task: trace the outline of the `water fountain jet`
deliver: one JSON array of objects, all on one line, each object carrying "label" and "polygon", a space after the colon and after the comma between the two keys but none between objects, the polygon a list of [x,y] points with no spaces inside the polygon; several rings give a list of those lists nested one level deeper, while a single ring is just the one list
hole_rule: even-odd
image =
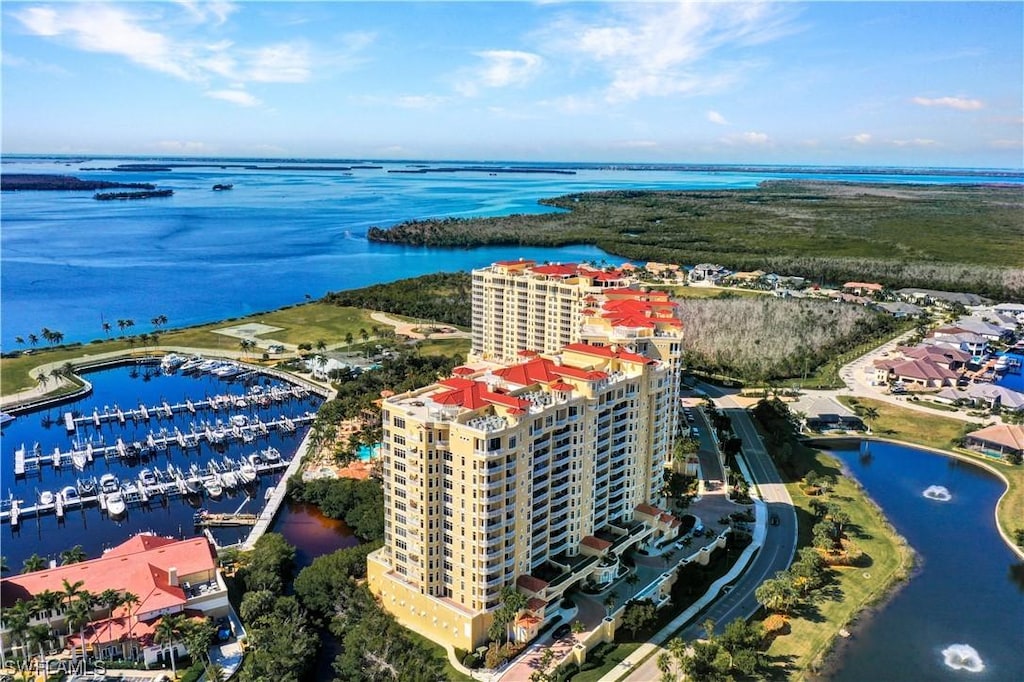
[{"label": "water fountain jet", "polygon": [[923,496],[934,501],[947,502],[951,500],[952,496],[948,489],[944,486],[936,485],[931,485],[922,492]]},{"label": "water fountain jet", "polygon": [[978,652],[972,646],[965,644],[952,644],[942,650],[945,665],[955,670],[963,670],[974,673],[981,672],[986,668]]}]

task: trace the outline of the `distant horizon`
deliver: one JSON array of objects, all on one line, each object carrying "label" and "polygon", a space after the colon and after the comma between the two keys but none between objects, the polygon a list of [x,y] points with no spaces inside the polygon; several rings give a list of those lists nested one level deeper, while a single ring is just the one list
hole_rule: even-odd
[{"label": "distant horizon", "polygon": [[20,152],[0,154],[0,166],[8,159],[78,159],[84,161],[96,159],[140,159],[189,162],[203,161],[276,162],[314,163],[331,162],[356,163],[421,164],[425,163],[490,165],[507,164],[523,165],[532,164],[569,167],[601,168],[620,166],[636,169],[651,168],[748,168],[761,169],[780,168],[849,169],[883,169],[904,170],[1001,172],[1024,175],[1024,166],[962,166],[875,164],[856,163],[786,162],[771,163],[767,162],[640,161],[617,160],[582,161],[578,160],[451,158],[399,158],[352,156],[270,156],[161,154],[92,152],[88,153],[44,152],[35,153]]}]

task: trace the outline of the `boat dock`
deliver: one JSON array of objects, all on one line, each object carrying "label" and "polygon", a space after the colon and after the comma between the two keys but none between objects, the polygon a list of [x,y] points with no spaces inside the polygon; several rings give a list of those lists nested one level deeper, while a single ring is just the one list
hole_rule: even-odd
[{"label": "boat dock", "polygon": [[115,404],[112,408],[105,405],[102,411],[95,407],[91,415],[76,416],[70,412],[64,413],[64,424],[68,433],[74,433],[79,426],[90,424],[99,427],[108,422],[116,422],[123,425],[128,420],[139,422],[150,421],[153,417],[171,419],[174,415],[187,412],[194,415],[201,411],[216,411],[233,407],[245,407],[251,403],[263,405],[282,402],[289,399],[305,399],[309,394],[309,390],[302,386],[293,385],[289,386],[276,386],[265,389],[257,387],[244,394],[226,394],[211,396],[203,400],[194,401],[187,399],[182,403],[170,404],[165,400],[159,405],[147,406],[140,403],[137,409],[123,410]]},{"label": "boat dock", "polygon": [[222,513],[200,512],[195,515],[194,520],[196,527],[220,527],[243,526],[254,526],[259,518],[256,514],[246,513]]},{"label": "boat dock", "polygon": [[284,416],[268,421],[255,421],[244,424],[205,424],[200,427],[193,425],[192,430],[186,433],[177,429],[172,433],[163,428],[158,436],[150,432],[144,443],[125,443],[120,437],[114,445],[95,446],[91,443],[64,452],[57,447],[52,454],[44,455],[36,449],[29,455],[22,444],[15,452],[15,476],[23,476],[28,472],[37,470],[43,465],[51,465],[57,468],[72,466],[80,470],[100,456],[105,460],[112,458],[127,459],[138,457],[142,446],[155,450],[165,450],[172,445],[185,449],[199,447],[202,441],[215,445],[233,438],[250,441],[257,436],[265,436],[272,430],[279,430],[284,433],[293,433],[299,425],[311,423],[315,418],[315,413],[308,411],[302,414],[290,417]]},{"label": "boat dock", "polygon": [[[155,483],[144,484],[136,479],[129,479],[119,483],[119,489],[127,506],[149,505],[153,499],[162,497],[168,498],[184,496],[190,494],[190,486],[194,489],[202,489],[201,482],[211,477],[218,477],[222,473],[238,471],[240,463],[226,460],[219,464],[213,463],[207,468],[195,468],[188,470],[176,469],[170,464],[166,470],[154,468]],[[36,516],[53,513],[59,518],[63,518],[68,510],[97,506],[105,513],[107,494],[99,491],[66,496],[62,491],[53,493],[53,502],[28,504],[24,501],[13,497],[0,501],[0,523],[7,523],[16,528],[25,515]],[[290,467],[293,460],[279,460],[271,462],[262,462],[253,466],[256,474],[260,476],[270,474]],[[224,516],[242,518],[253,515],[251,522],[230,524],[222,523],[209,525],[254,525],[257,521],[255,515],[229,514]],[[79,491],[83,488],[80,480]],[[97,489],[93,480],[93,490]],[[287,486],[279,485],[282,490]]]}]

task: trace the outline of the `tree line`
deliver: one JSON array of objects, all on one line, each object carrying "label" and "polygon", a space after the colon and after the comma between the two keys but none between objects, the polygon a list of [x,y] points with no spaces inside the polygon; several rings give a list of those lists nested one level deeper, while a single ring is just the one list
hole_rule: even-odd
[{"label": "tree line", "polygon": [[563,212],[487,218],[415,220],[387,228],[370,228],[367,239],[381,242],[463,248],[486,245],[555,247],[576,244],[594,244],[607,252],[632,260],[677,263],[715,262],[736,270],[762,269],[832,284],[861,279],[880,281],[893,289],[913,286],[971,292],[1002,299],[1024,300],[1024,235],[1019,218],[1024,204],[1016,188],[900,186],[899,193],[878,185],[785,182],[765,184],[755,189],[719,191],[621,191],[574,194],[540,201]]},{"label": "tree line", "polygon": [[454,273],[439,273],[374,285],[358,289],[327,293],[323,300],[334,305],[355,307],[381,311],[426,320],[468,327],[471,323],[470,295],[471,287],[469,274],[464,272]]}]

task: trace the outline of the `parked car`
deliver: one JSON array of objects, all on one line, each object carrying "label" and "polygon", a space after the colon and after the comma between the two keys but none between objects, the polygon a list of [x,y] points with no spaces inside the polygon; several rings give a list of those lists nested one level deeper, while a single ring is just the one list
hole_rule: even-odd
[{"label": "parked car", "polygon": [[553,635],[555,639],[561,639],[567,636],[571,632],[571,627],[569,623],[565,623],[555,628]]}]

